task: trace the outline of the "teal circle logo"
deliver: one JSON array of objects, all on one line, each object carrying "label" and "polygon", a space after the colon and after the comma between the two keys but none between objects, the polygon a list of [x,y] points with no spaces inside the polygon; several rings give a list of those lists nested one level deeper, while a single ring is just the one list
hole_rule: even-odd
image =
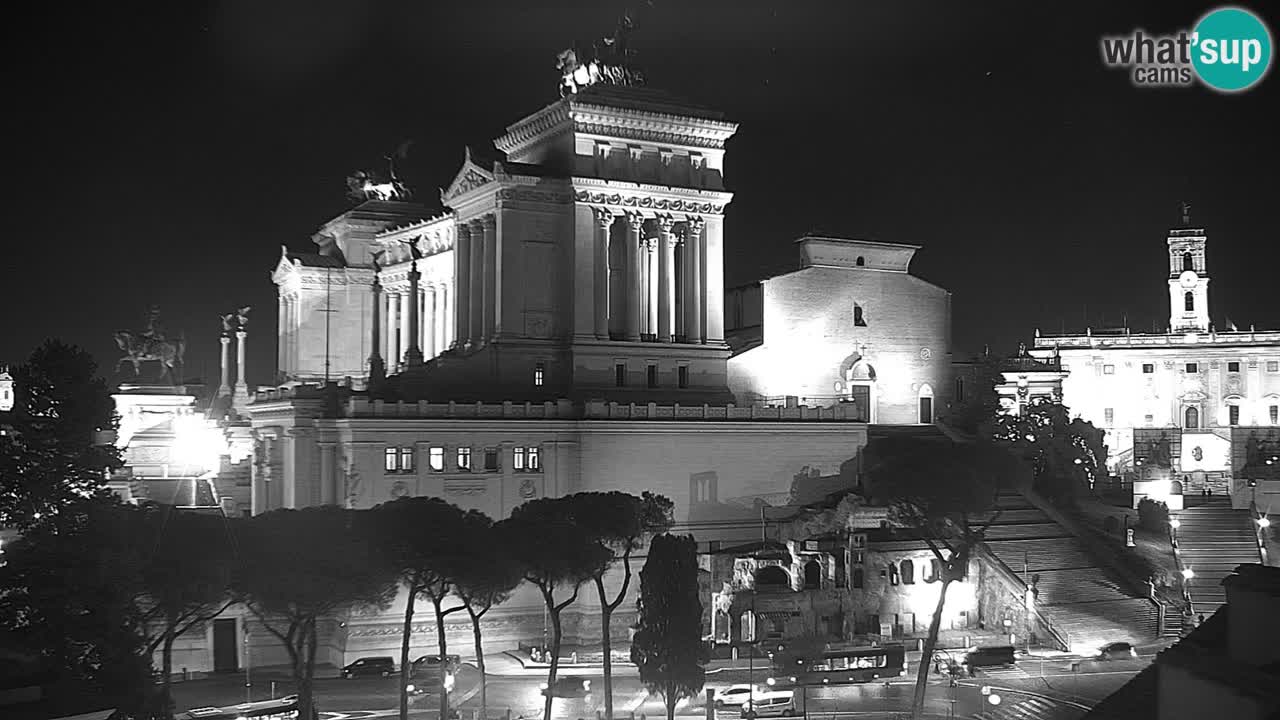
[{"label": "teal circle logo", "polygon": [[1272,40],[1266,25],[1251,12],[1234,7],[1216,9],[1204,16],[1195,27],[1192,44],[1192,63],[1200,79],[1211,88],[1224,92],[1236,92],[1248,89],[1262,79],[1268,71],[1272,54]]}]

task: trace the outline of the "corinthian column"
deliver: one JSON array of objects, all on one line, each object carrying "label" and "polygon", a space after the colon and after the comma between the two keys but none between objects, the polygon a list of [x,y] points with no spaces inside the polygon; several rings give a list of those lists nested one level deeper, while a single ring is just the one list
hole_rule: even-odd
[{"label": "corinthian column", "polygon": [[456,346],[463,347],[467,344],[470,320],[469,307],[471,280],[471,232],[468,224],[458,224],[456,231],[456,239],[453,253],[454,259],[454,286],[456,293],[453,298],[454,318],[452,337]]},{"label": "corinthian column", "polygon": [[245,377],[246,347],[247,332],[242,327],[236,331],[237,345],[237,379],[235,384],[233,404],[237,407],[243,407],[248,402],[247,385]]},{"label": "corinthian column", "polygon": [[421,275],[416,266],[416,259],[411,264],[409,275],[410,286],[406,299],[408,303],[408,311],[406,320],[407,332],[407,347],[404,358],[404,362],[407,368],[416,368],[421,366],[423,362],[423,355],[419,345],[420,311],[420,302],[419,283]]},{"label": "corinthian column", "polygon": [[221,348],[221,380],[217,395],[219,397],[224,397],[231,394],[231,389],[229,383],[229,348],[231,339],[225,332],[220,336]]},{"label": "corinthian column", "polygon": [[609,258],[610,230],[616,218],[612,211],[602,208],[594,208],[596,224],[596,233],[594,253],[594,332],[597,339],[609,339],[609,301],[610,297],[609,280]]},{"label": "corinthian column", "polygon": [[372,316],[371,329],[372,333],[371,342],[371,354],[368,361],[369,367],[369,385],[374,385],[385,379],[385,365],[381,354],[382,306],[383,301],[380,282],[375,274],[372,286]]},{"label": "corinthian column", "polygon": [[484,317],[484,278],[485,236],[483,223],[477,219],[470,223],[471,233],[471,255],[469,267],[470,278],[469,283],[470,291],[467,301],[469,305],[469,323],[465,333],[471,345],[479,345],[483,337]]},{"label": "corinthian column", "polygon": [[670,217],[660,217],[657,222],[659,231],[658,244],[658,299],[657,308],[658,314],[657,333],[659,342],[668,343],[672,341],[674,297],[674,250],[671,231],[675,221]]},{"label": "corinthian column", "polygon": [[702,279],[702,253],[703,249],[702,234],[704,222],[701,217],[690,217],[686,223],[686,245],[687,267],[689,279],[689,296],[685,305],[687,337],[689,343],[699,344],[703,342],[703,331],[704,285]]},{"label": "corinthian column", "polygon": [[388,290],[387,295],[388,304],[387,323],[388,336],[387,341],[388,350],[387,355],[388,371],[393,373],[398,371],[400,357],[399,353],[398,330],[400,324],[399,315],[399,305],[398,294],[394,291]]},{"label": "corinthian column", "polygon": [[626,269],[628,284],[627,300],[626,339],[630,341],[638,341],[640,337],[640,308],[643,301],[641,281],[641,260],[640,235],[644,220],[639,214],[628,213],[626,217],[627,232],[626,245],[627,260]]},{"label": "corinthian column", "polygon": [[424,305],[423,340],[424,350],[424,358],[434,358],[439,352],[439,344],[437,340],[438,308],[437,302],[438,296],[437,287],[433,285],[425,288],[423,301]]},{"label": "corinthian column", "polygon": [[659,295],[657,266],[658,262],[658,238],[646,238],[644,247],[646,272],[645,277],[646,300],[644,314],[644,334],[651,342],[656,340],[658,329],[658,321],[657,314]]},{"label": "corinthian column", "polygon": [[484,241],[483,252],[484,257],[483,268],[483,304],[484,310],[481,340],[486,343],[498,333],[501,319],[500,313],[501,289],[499,281],[500,252],[496,228],[496,214],[487,214],[482,219]]}]

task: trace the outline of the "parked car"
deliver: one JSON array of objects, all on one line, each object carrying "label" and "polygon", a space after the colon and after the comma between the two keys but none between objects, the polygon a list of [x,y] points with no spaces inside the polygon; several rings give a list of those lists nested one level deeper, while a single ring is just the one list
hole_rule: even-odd
[{"label": "parked car", "polygon": [[353,677],[375,675],[383,677],[387,677],[395,673],[395,664],[392,657],[364,657],[356,660],[342,669],[342,676],[349,679]]},{"label": "parked car", "polygon": [[1098,660],[1112,660],[1136,658],[1137,654],[1136,650],[1129,642],[1114,642],[1103,646],[1100,650],[1098,656]]},{"label": "parked car", "polygon": [[749,700],[753,693],[757,698],[762,695],[761,689],[747,684],[737,684],[716,692],[714,704],[716,708],[731,707],[740,707]]},{"label": "parked car", "polygon": [[456,655],[449,655],[442,659],[440,655],[424,655],[413,661],[411,667],[411,675],[416,676],[423,673],[424,670],[436,670],[443,666],[446,671],[451,673],[456,671],[461,664],[460,656]]},{"label": "parked car", "polygon": [[757,694],[753,700],[743,704],[741,708],[741,717],[749,720],[760,717],[790,717],[797,714],[797,710],[794,700],[794,692],[790,690],[782,690]]},{"label": "parked car", "polygon": [[549,695],[553,697],[562,698],[584,697],[590,693],[590,681],[579,677],[561,677],[556,680],[554,686],[548,687],[545,683],[541,685],[541,692],[544,696]]}]

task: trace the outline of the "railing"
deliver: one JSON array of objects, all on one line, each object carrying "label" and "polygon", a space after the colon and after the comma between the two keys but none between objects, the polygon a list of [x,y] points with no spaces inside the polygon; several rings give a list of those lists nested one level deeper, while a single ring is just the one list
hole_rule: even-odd
[{"label": "railing", "polygon": [[982,555],[991,561],[1007,583],[1022,588],[1024,609],[1038,622],[1052,641],[1056,643],[1056,647],[1065,652],[1070,652],[1071,644],[1069,633],[1055,626],[1049,618],[1042,613],[1033,603],[1028,607],[1025,602],[1025,595],[1030,588],[1004,561],[983,543],[981,549]]},{"label": "railing", "polygon": [[1226,343],[1274,343],[1280,340],[1280,331],[1219,331],[1164,333],[1128,333],[1120,335],[1100,331],[1096,334],[1089,330],[1085,334],[1065,335],[1043,335],[1035,339],[1035,349],[1044,349],[1059,347],[1126,346],[1172,346],[1219,342]]}]

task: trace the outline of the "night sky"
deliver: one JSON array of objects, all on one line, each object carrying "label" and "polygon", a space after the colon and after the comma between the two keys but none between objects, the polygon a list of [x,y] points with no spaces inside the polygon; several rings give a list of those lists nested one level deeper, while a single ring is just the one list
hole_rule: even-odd
[{"label": "night sky", "polygon": [[[732,0],[634,1],[638,58],[652,85],[723,111],[741,127],[728,146],[725,183],[737,195],[727,214],[726,287],[746,283],[796,266],[795,238],[810,230],[921,246],[912,271],[953,292],[956,351],[1011,350],[1035,332],[1129,325],[1137,331],[1168,323],[1164,232],[1179,221],[1179,201],[1191,201],[1193,221],[1208,228],[1211,309],[1215,323],[1280,329],[1277,165],[1280,81],[1274,69],[1254,90],[1230,97],[1201,88],[1142,90],[1100,62],[1099,36],[1188,29],[1213,3],[823,2]],[[275,289],[269,278],[283,245],[305,252],[318,225],[347,208],[344,179],[352,170],[374,167],[405,139],[416,141],[401,172],[432,208],[462,162],[464,144],[487,149],[507,125],[557,99],[556,52],[612,32],[622,0],[562,2],[255,0],[41,6],[9,24],[7,97],[10,224],[0,274],[5,330],[0,337],[0,361],[19,362],[44,338],[54,336],[88,347],[109,371],[118,357],[110,332],[141,326],[146,306],[160,305],[169,331],[184,330],[189,343],[187,373],[217,383],[218,314],[251,304],[249,384],[270,383],[275,368]],[[1280,13],[1243,3],[1263,15],[1276,36]]]}]

